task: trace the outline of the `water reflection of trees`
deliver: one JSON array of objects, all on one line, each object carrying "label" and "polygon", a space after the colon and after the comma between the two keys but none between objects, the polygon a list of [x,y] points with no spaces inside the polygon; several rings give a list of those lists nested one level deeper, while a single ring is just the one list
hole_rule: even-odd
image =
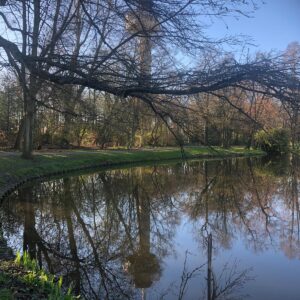
[{"label": "water reflection of trees", "polygon": [[[286,250],[282,248],[290,245],[290,253],[300,252],[299,237],[299,196],[298,192],[299,160],[295,156],[288,159],[282,158],[280,166],[274,165],[268,161],[262,164],[250,159],[246,160],[234,160],[222,161],[213,168],[208,163],[204,163],[203,181],[200,187],[191,194],[189,201],[184,204],[184,208],[195,222],[199,237],[205,236],[205,232],[212,232],[215,240],[224,248],[230,248],[232,243],[238,236],[243,238],[246,245],[255,251],[262,251],[271,247],[280,247],[289,256]],[[290,233],[289,244],[287,242],[288,232]]]},{"label": "water reflection of trees", "polygon": [[138,291],[134,288],[147,288],[161,276],[163,258],[172,252],[174,235],[183,213],[188,215],[194,223],[195,234],[205,249],[208,235],[212,235],[216,252],[221,247],[229,249],[236,238],[242,237],[246,246],[256,251],[261,251],[271,246],[280,248],[289,257],[300,257],[299,232],[299,197],[298,193],[299,161],[293,157],[276,166],[266,160],[263,164],[259,159],[236,159],[220,161],[186,163],[169,166],[161,166],[108,171],[96,174],[60,179],[38,184],[34,188],[24,187],[12,195],[4,204],[1,216],[3,230],[15,250],[20,248],[20,240],[24,248],[44,266],[54,273],[64,274],[65,282],[73,284],[75,291],[90,299],[104,297],[115,299],[120,298],[133,298]]},{"label": "water reflection of trees", "polygon": [[285,203],[287,208],[282,214],[282,220],[286,225],[282,230],[280,237],[281,239],[280,245],[285,254],[290,258],[300,258],[300,218],[299,195],[299,189],[300,167],[299,159],[293,155],[289,161],[288,175],[284,177],[284,181],[282,185],[281,191],[281,195],[286,201]]},{"label": "water reflection of trees", "polygon": [[[159,278],[160,268],[160,259],[169,252],[175,227],[178,222],[178,212],[174,204],[174,198],[164,195],[160,174],[154,168],[144,169],[136,169],[115,171],[88,176],[61,179],[41,184],[35,188],[24,188],[16,193],[7,201],[5,209],[7,218],[6,227],[8,234],[17,234],[9,229],[19,226],[23,229],[16,241],[15,249],[20,248],[19,241],[23,239],[23,249],[28,251],[32,257],[37,258],[41,265],[44,264],[51,272],[64,274],[66,282],[73,282],[75,291],[84,295],[88,298],[101,296],[111,298],[131,298],[133,291],[132,286],[124,271],[125,265],[137,287],[148,287],[154,280]],[[152,257],[152,265],[141,272],[138,265],[139,261],[149,262]],[[8,219],[13,220],[14,226],[9,225]]]}]

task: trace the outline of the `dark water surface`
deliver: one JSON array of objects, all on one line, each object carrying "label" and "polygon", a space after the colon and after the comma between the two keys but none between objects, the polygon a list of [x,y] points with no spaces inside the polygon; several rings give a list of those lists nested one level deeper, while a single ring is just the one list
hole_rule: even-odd
[{"label": "dark water surface", "polygon": [[[195,161],[154,166],[138,167],[97,172],[92,174],[52,180],[21,188],[3,201],[0,213],[3,236],[15,252],[25,249],[45,268],[54,274],[63,275],[65,284],[73,286],[73,290],[87,299],[213,299],[300,300],[300,214],[299,199],[300,162],[294,157],[271,159],[266,158],[238,159],[211,161]],[[211,297],[206,296],[209,290]]]}]

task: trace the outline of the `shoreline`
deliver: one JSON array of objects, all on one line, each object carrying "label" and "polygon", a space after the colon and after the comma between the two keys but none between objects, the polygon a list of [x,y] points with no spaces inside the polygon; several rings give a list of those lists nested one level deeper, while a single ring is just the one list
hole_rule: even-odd
[{"label": "shoreline", "polygon": [[97,169],[139,164],[159,163],[165,161],[189,159],[222,159],[238,157],[249,157],[266,155],[262,150],[248,150],[241,147],[235,147],[228,149],[223,149],[219,147],[188,147],[184,149],[185,153],[184,159],[180,149],[176,148],[142,149],[144,150],[83,150],[36,153],[33,160],[24,160],[18,154],[14,154],[2,152],[0,156],[0,200],[2,200],[11,193],[25,183],[37,180],[43,180],[50,177],[74,173],[80,171],[85,171]]},{"label": "shoreline", "polygon": [[[99,170],[123,167],[138,166],[153,164],[158,164],[183,161],[180,149],[161,148],[163,149],[153,149],[126,151],[68,151],[41,153],[36,153],[32,161],[22,160],[19,155],[15,153],[0,153],[0,203],[10,193],[25,183],[37,180],[41,181],[51,177],[62,176],[82,171]],[[0,254],[0,276],[2,280],[0,288],[0,297],[9,299],[12,294],[12,287],[15,294],[28,296],[28,291],[37,297],[48,297],[49,291],[40,288],[45,286],[45,283],[39,279],[41,274],[47,274],[42,270],[29,270],[21,264],[16,265],[15,256],[5,243],[2,244],[2,258]],[[256,157],[265,155],[264,151],[256,150],[248,150],[241,148],[224,149],[218,148],[213,149],[201,147],[194,147],[185,149],[185,159],[190,160],[213,160],[237,158]],[[37,286],[34,286],[26,281],[26,277],[29,271],[34,273]],[[51,286],[50,292],[57,291],[57,287],[50,282]],[[76,299],[70,295],[67,299]],[[58,291],[63,295],[63,290]],[[49,278],[55,278],[48,275]]]}]

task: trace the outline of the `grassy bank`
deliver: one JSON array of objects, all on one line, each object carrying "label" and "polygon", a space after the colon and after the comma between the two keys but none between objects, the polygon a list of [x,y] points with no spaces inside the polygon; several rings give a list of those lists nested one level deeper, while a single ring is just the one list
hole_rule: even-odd
[{"label": "grassy bank", "polygon": [[57,278],[39,268],[37,262],[29,257],[27,253],[22,257],[18,254],[15,260],[0,261],[0,299],[6,300],[15,299],[34,299],[39,300],[43,299],[54,300],[72,300],[79,299],[79,297],[74,297],[70,288],[68,291],[64,292],[62,288],[62,278]]},{"label": "grassy bank", "polygon": [[[47,152],[36,153],[33,160],[25,160],[21,158],[19,154],[13,153],[0,153],[0,198],[21,184],[27,181],[41,178],[52,175],[63,174],[67,172],[76,171],[92,168],[125,164],[146,162],[144,163],[163,161],[161,160],[182,159],[182,154],[179,148],[161,148],[159,149],[148,149],[127,151],[123,150],[89,151],[83,150]],[[235,147],[228,149],[224,149],[217,147],[210,148],[206,147],[187,147],[184,154],[186,158],[222,158],[238,156],[251,156],[265,154],[259,150],[247,150],[241,147]]]},{"label": "grassy bank", "polygon": [[[180,149],[170,148],[162,149],[149,149],[134,151],[83,151],[68,151],[36,153],[32,161],[23,160],[18,153],[8,153],[0,152],[0,189],[3,194],[9,190],[14,188],[25,181],[57,174],[62,174],[69,171],[77,171],[81,169],[86,169],[94,167],[105,167],[122,165],[134,163],[148,163],[179,159],[183,158]],[[38,269],[35,262],[29,259],[21,260],[20,256],[16,261],[6,258],[7,255],[2,255],[2,260],[0,250],[0,299],[42,299],[75,299],[70,295],[63,294],[60,281]],[[240,147],[231,148],[227,150],[219,148],[190,147],[185,150],[185,157],[190,159],[195,158],[223,158],[237,156],[253,156],[265,154],[257,150],[246,150]],[[9,256],[13,256],[9,252]]]}]

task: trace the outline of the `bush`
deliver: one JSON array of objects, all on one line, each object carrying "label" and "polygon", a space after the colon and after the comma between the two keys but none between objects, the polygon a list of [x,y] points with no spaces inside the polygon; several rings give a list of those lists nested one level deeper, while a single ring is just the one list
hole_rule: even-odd
[{"label": "bush", "polygon": [[[23,254],[23,256],[18,252],[14,262],[18,268],[14,267],[13,269],[17,269],[18,273],[16,276],[18,280],[25,284],[27,288],[22,287],[22,291],[30,290],[31,293],[36,293],[47,294],[49,300],[53,299],[58,300],[71,300],[80,299],[80,296],[73,296],[71,287],[70,286],[66,293],[63,290],[62,285],[63,277],[56,278],[53,274],[48,274],[42,269],[38,266],[38,262],[34,259],[31,259],[29,254],[25,251]],[[32,298],[37,299],[36,296]],[[41,298],[45,297],[38,297]],[[1,299],[5,298],[0,298]]]},{"label": "bush", "polygon": [[289,141],[289,134],[287,130],[282,128],[274,128],[267,132],[263,130],[259,131],[255,134],[255,140],[256,146],[263,150],[264,151],[271,154],[280,153],[284,153],[288,151]]}]

